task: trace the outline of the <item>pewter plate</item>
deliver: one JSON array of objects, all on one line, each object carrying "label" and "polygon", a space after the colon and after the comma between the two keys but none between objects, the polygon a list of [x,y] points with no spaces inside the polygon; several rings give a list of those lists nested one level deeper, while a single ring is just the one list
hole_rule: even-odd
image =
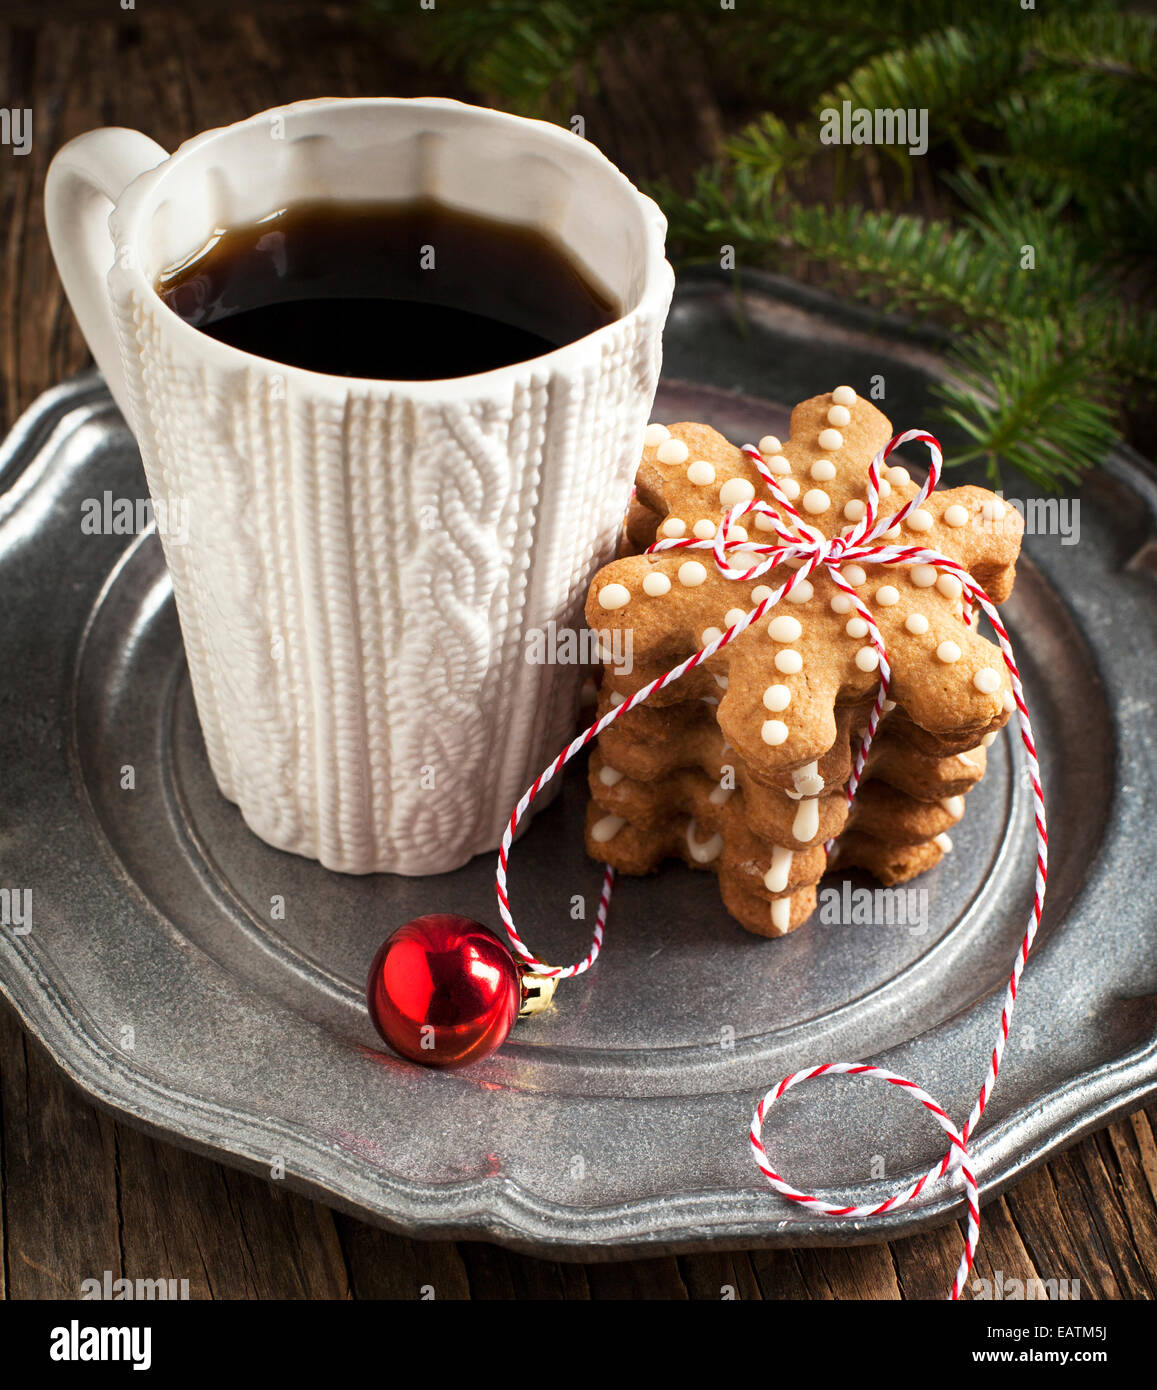
[{"label": "pewter plate", "polygon": [[[755,1172],[744,1137],[753,1103],[785,1073],[818,1061],[870,1059],[919,1079],[962,1122],[980,1084],[1031,890],[1031,808],[1012,738],[1001,738],[945,862],[914,886],[927,891],[928,929],[814,922],[780,942],[749,937],[720,908],[714,878],[679,867],[618,885],[600,965],[563,989],[556,1011],[521,1025],[501,1053],[464,1073],[425,1072],[382,1053],[362,1005],[362,978],[377,944],[397,923],[426,910],[456,910],[496,924],[491,855],[443,878],[344,877],[264,846],[214,788],[197,727],[167,575],[156,536],[81,535],[83,500],[146,495],[137,452],[99,378],[91,372],[48,393],[19,421],[0,455],[0,592],[3,596],[0,827],[4,889],[31,890],[31,931],[8,919],[0,930],[2,985],[23,1019],[80,1087],[129,1121],[219,1159],[264,1174],[280,1159],[292,1187],[397,1230],[432,1237],[484,1237],[534,1254],[586,1259],[703,1248],[854,1242],[896,1236],[959,1214],[959,1194],[944,1183],[875,1222],[834,1221],[780,1201]],[[1157,485],[1143,461],[1122,450],[1081,491],[1079,543],[1030,535],[1007,616],[1024,675],[1040,749],[1050,818],[1052,875],[1045,925],[1028,969],[1003,1072],[973,1150],[984,1197],[1157,1089],[1157,877],[1154,730]],[[742,295],[720,277],[685,279],[671,318],[657,419],[707,419],[738,442],[787,430],[785,404],[846,380],[863,390],[877,376],[897,429],[927,421],[936,341],[770,278],[747,278]],[[766,1136],[778,1166],[800,1184],[868,1203],[937,1158],[940,1136],[917,1106],[876,1083],[832,1078],[794,1092],[775,1109]],[[574,959],[586,949],[588,926],[570,917],[574,894],[594,904],[600,872],[582,853],[583,770],[573,768],[563,794],[536,819],[512,856],[512,903],[529,941],[546,959]]]}]

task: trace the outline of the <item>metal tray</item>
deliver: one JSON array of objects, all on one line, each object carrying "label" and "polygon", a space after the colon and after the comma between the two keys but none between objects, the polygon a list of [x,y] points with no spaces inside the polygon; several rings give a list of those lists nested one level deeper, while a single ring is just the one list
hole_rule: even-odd
[{"label": "metal tray", "polygon": [[[282,1161],[290,1186],[394,1229],[433,1237],[484,1237],[534,1254],[587,1259],[676,1250],[849,1242],[887,1238],[958,1215],[958,1196],[943,1184],[875,1222],[832,1220],[783,1202],[762,1183],[744,1136],[754,1100],[787,1072],[821,1060],[872,1059],[919,1079],[962,1121],[978,1089],[1031,889],[1030,804],[1011,740],[998,741],[947,859],[917,885],[929,890],[929,930],[820,924],[773,943],[746,935],[720,908],[714,878],[671,866],[652,879],[619,881],[602,961],[490,1060],[460,1074],[427,1073],[382,1053],[362,1005],[362,977],[374,949],[395,924],[425,910],[456,910],[495,924],[491,855],[441,879],[347,878],[264,846],[214,788],[196,723],[167,576],[156,536],[82,536],[82,500],[146,495],[137,452],[98,376],[90,373],[47,393],[18,423],[0,455],[0,592],[3,596],[0,839],[4,888],[32,890],[32,931],[0,927],[2,985],[26,1024],[91,1097],[149,1131],[259,1173]],[[1042,1158],[1157,1090],[1157,857],[1154,853],[1155,479],[1140,459],[1121,450],[1081,489],[1080,543],[1030,535],[1007,617],[1025,677],[1048,791],[1052,874],[1045,927],[1028,968],[1004,1069],[973,1151],[983,1194],[989,1198]],[[707,419],[737,441],[786,430],[785,404],[836,384],[881,376],[896,428],[925,423],[937,364],[931,338],[767,277],[731,282],[711,275],[684,280],[670,321],[658,419]],[[774,1111],[766,1139],[780,1169],[801,1185],[867,1203],[938,1156],[942,1138],[921,1111],[879,1085],[833,1078],[793,1092]],[[597,896],[600,872],[582,853],[583,773],[578,767],[518,845],[510,870],[514,910],[539,955],[569,961],[585,950],[588,926],[570,919],[571,895]],[[270,920],[273,894],[285,899],[285,920]]]}]

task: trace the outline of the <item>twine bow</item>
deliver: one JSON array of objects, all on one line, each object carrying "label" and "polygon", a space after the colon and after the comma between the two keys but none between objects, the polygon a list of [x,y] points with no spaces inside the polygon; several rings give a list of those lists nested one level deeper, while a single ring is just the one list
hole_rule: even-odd
[{"label": "twine bow", "polygon": [[[533,782],[514,807],[500,846],[496,876],[499,912],[513,947],[531,973],[562,980],[586,972],[601,952],[615,871],[606,865],[591,947],[583,959],[567,967],[552,967],[537,959],[520,939],[511,914],[506,885],[509,853],[517,827],[542,788],[609,725],[723,649],[822,566],[864,622],[878,660],[879,686],[845,791],[848,804],[854,799],[885,705],[892,675],[883,636],[872,614],[841,570],[848,565],[929,565],[954,575],[961,584],[965,624],[972,626],[975,605],[989,618],[1010,677],[1032,789],[1036,835],[1036,865],[1033,904],[1009,979],[985,1079],[965,1125],[959,1130],[936,1100],[912,1080],[874,1065],[856,1062],[825,1063],[790,1075],[766,1093],[754,1111],[749,1137],[755,1161],[773,1188],[787,1199],[831,1216],[869,1217],[885,1213],[913,1199],[931,1183],[959,1171],[967,1213],[965,1248],[948,1297],[958,1299],[974,1259],[979,1233],[979,1193],[967,1144],[986,1106],[999,1073],[1022,972],[1040,924],[1047,880],[1047,831],[1038,760],[1023,688],[1008,633],[987,593],[956,560],[924,546],[892,544],[904,520],[928,498],[939,482],[944,460],[938,441],[927,432],[912,430],[896,436],[875,456],[869,470],[864,515],[844,534],[828,538],[797,512],[757,449],[747,444],[743,450],[766,484],[775,505],[754,497],[729,508],[712,539],[660,540],[647,553],[675,550],[710,550],[719,573],[731,581],[750,582],[782,564],[799,562],[786,581],[705,646],[610,710],[571,741]],[[831,1074],[869,1076],[906,1090],[934,1116],[950,1140],[943,1158],[912,1184],[875,1205],[834,1205],[790,1185],[773,1168],[761,1138],[766,1112],[788,1090],[804,1081]],[[928,476],[916,495],[893,515],[879,515],[881,469],[895,448],[910,441],[924,444],[932,458]],[[775,532],[777,544],[729,539],[733,527],[751,513],[757,527]],[[740,569],[732,561],[750,559],[754,562]]]}]

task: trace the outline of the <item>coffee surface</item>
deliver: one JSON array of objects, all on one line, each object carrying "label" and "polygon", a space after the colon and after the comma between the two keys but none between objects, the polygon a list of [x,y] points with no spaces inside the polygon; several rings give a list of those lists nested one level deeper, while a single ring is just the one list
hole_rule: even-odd
[{"label": "coffee surface", "polygon": [[466,376],[534,358],[582,337],[616,319],[621,311],[560,246],[536,231],[423,202],[405,203],[296,203],[255,223],[219,231],[202,250],[158,277],[156,291],[172,311],[209,336],[260,357],[317,372],[389,380],[427,380]]}]

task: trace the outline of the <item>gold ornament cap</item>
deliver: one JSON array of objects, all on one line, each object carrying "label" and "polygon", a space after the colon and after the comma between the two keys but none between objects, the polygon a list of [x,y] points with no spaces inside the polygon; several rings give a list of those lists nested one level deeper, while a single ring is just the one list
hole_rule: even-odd
[{"label": "gold ornament cap", "polygon": [[526,1018],[544,1011],[552,1006],[559,977],[536,974],[525,970],[521,976],[521,1003],[518,1014],[518,1018]]}]

